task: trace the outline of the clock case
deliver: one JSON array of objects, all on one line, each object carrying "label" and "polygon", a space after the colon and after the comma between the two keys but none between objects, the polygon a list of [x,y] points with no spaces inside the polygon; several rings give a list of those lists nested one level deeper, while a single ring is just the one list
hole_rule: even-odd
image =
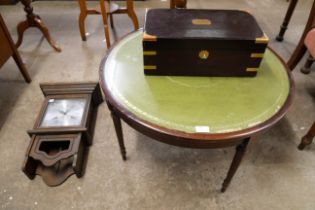
[{"label": "clock case", "polygon": [[[27,131],[31,138],[30,143],[26,152],[25,159],[23,163],[22,170],[29,179],[34,179],[36,175],[40,175],[45,183],[49,186],[57,186],[61,184],[69,177],[75,173],[78,178],[83,175],[83,169],[86,162],[86,155],[88,150],[88,146],[92,144],[92,142],[98,106],[103,100],[100,88],[98,83],[52,83],[39,84],[45,98],[42,106],[33,128],[34,129]],[[46,111],[49,99],[68,99],[71,98],[83,98],[87,100],[81,123],[79,126],[51,127],[40,127],[40,124]]]},{"label": "clock case", "polygon": [[[39,85],[45,97],[45,101],[44,101],[39,114],[37,118],[33,129],[28,131],[29,136],[35,135],[42,134],[42,135],[49,134],[61,133],[66,134],[77,132],[82,132],[83,138],[86,139],[88,145],[92,144],[93,133],[96,119],[98,105],[103,102],[103,100],[99,85],[98,83],[80,83],[64,84],[47,83]],[[80,125],[76,126],[61,126],[41,127],[40,125],[45,115],[49,100],[54,99],[73,99],[76,98],[80,99],[84,98],[86,101],[85,109],[83,115]]]},{"label": "clock case", "polygon": [[83,167],[85,163],[85,156],[87,149],[85,142],[82,138],[82,133],[76,134],[52,135],[32,135],[31,142],[27,150],[25,159],[22,167],[22,171],[26,174],[29,179],[34,179],[36,175],[40,175],[45,183],[49,186],[57,186],[61,184],[69,177],[74,174],[79,178],[83,176]]}]

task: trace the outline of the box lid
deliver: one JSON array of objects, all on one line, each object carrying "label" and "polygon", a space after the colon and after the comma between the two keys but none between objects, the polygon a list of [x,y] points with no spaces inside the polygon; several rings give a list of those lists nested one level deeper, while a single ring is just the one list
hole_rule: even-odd
[{"label": "box lid", "polygon": [[250,14],[248,12],[236,10],[212,10],[190,9],[152,9],[147,11],[144,28],[144,33],[143,37],[144,41],[150,41],[158,39],[201,39],[224,40],[255,40],[259,42],[267,43],[268,39],[260,28],[254,17]]}]

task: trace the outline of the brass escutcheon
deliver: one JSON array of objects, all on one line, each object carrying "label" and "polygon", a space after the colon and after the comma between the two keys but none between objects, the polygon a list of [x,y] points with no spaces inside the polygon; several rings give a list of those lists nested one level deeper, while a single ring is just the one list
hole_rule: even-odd
[{"label": "brass escutcheon", "polygon": [[204,59],[204,60],[208,58],[209,54],[210,53],[206,50],[201,50],[199,53],[199,57],[200,59]]}]

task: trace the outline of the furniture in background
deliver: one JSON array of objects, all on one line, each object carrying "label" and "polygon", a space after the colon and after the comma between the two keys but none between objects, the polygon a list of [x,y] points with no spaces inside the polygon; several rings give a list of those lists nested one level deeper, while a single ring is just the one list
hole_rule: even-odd
[{"label": "furniture in background", "polygon": [[16,43],[16,47],[18,48],[21,44],[23,39],[23,34],[25,31],[27,29],[31,27],[35,27],[39,29],[41,31],[48,42],[57,52],[61,52],[61,48],[58,46],[56,44],[50,35],[48,29],[39,16],[33,13],[33,8],[31,5],[32,0],[20,0],[24,6],[24,10],[27,14],[26,15],[27,19],[26,20],[19,23],[17,27],[18,35],[18,39]]},{"label": "furniture in background", "polygon": [[315,136],[315,122],[314,122],[309,130],[306,135],[302,137],[301,142],[298,147],[298,149],[302,150],[308,145],[312,143],[313,139]]},{"label": "furniture in background", "polygon": [[1,0],[0,3],[0,5],[13,5],[17,3],[19,1],[17,0]]},{"label": "furniture in background", "polygon": [[15,46],[7,28],[1,15],[0,13],[0,44],[1,48],[0,53],[0,67],[12,56],[14,59],[18,67],[26,82],[30,83],[31,79],[24,64],[23,63],[18,51],[17,50]]},{"label": "furniture in background", "polygon": [[[298,63],[302,58],[306,52],[306,48],[304,44],[304,40],[309,30],[315,26],[315,0],[314,0],[313,4],[311,8],[307,23],[303,32],[300,40],[290,59],[289,59],[287,63],[289,68],[292,70],[295,68]],[[288,25],[298,0],[291,0],[286,14],[279,33],[276,39],[279,41],[283,41],[283,37]]]},{"label": "furniture in background", "polygon": [[175,8],[186,8],[187,2],[187,0],[170,0],[170,8],[174,9]]},{"label": "furniture in background", "polygon": [[123,160],[126,160],[126,151],[122,132],[121,119],[138,131],[149,137],[168,144],[182,147],[195,148],[219,148],[236,146],[236,152],[225,180],[222,185],[221,192],[225,191],[234,175],[244,155],[250,139],[257,134],[271,127],[283,117],[291,103],[294,90],[294,84],[289,70],[284,62],[274,51],[267,49],[258,74],[256,78],[222,77],[182,77],[160,76],[144,76],[142,44],[142,31],[137,31],[128,35],[113,46],[112,50],[107,53],[100,66],[100,77],[101,87],[105,95],[106,101],[111,113]]},{"label": "furniture in background", "polygon": [[86,5],[86,0],[78,0],[79,2],[80,10],[79,21],[79,25],[81,37],[83,41],[86,41],[85,27],[84,22],[87,15],[94,14],[102,14],[106,44],[108,49],[110,46],[110,37],[109,33],[108,20],[107,18],[109,15],[110,19],[110,24],[112,28],[114,27],[113,16],[113,14],[127,14],[131,19],[133,23],[135,31],[139,28],[139,25],[137,17],[134,11],[133,2],[133,0],[126,0],[126,8],[121,8],[110,0],[99,0],[100,7],[101,9],[101,13],[97,10],[93,9],[88,9]]},{"label": "furniture in background", "polygon": [[[306,64],[306,70],[310,67],[313,62],[313,58],[315,57],[315,28],[311,30],[310,30],[306,36],[304,43],[310,54],[310,58],[308,60]],[[313,139],[315,136],[315,121],[305,136],[303,136],[300,145],[297,147],[301,150],[303,150],[305,147],[306,146],[312,143]]]},{"label": "furniture in background", "polygon": [[303,68],[302,66],[301,72],[305,74],[311,73],[310,72],[310,68],[314,61],[315,55],[315,30],[314,28],[310,30],[306,36],[304,43],[307,49],[308,49],[309,55],[305,64]]}]

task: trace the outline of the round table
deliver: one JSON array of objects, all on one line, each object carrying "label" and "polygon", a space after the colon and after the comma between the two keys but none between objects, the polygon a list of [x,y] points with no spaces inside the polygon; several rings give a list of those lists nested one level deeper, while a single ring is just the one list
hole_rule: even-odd
[{"label": "round table", "polygon": [[267,49],[259,70],[257,76],[253,78],[235,77],[195,77],[145,76],[143,72],[142,31],[136,31],[125,36],[110,49],[100,65],[100,81],[114,124],[123,159],[126,160],[126,155],[121,124],[121,119],[132,127],[145,135],[162,142],[173,145],[192,148],[220,148],[236,145],[236,152],[226,178],[223,183],[221,191],[225,191],[236,171],[245,152],[248,143],[253,135],[270,127],[283,117],[292,101],[294,85],[290,72],[281,58],[271,49]]}]

